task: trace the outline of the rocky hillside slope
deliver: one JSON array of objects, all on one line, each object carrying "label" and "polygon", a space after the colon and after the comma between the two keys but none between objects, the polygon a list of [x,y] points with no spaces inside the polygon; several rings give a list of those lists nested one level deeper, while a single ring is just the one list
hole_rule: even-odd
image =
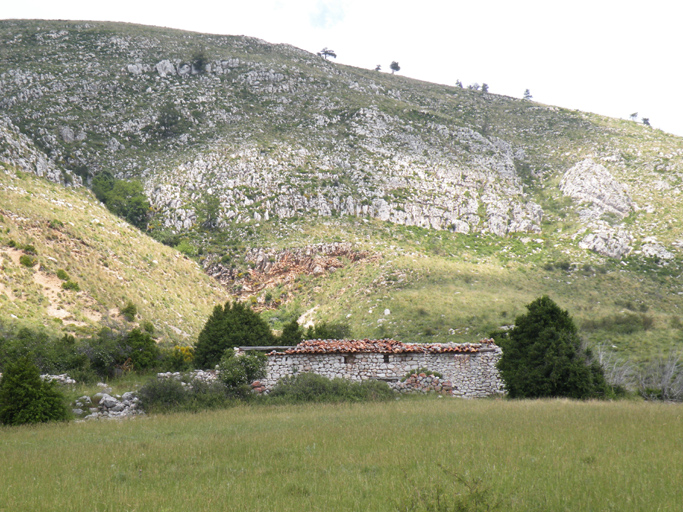
[{"label": "rocky hillside slope", "polygon": [[[383,73],[338,65],[298,49],[243,37],[213,36],[131,25],[94,23],[5,21],[1,22],[0,109],[13,125],[45,151],[52,162],[87,179],[105,168],[122,177],[141,177],[155,209],[155,226],[186,231],[198,225],[227,228],[246,223],[310,215],[370,217],[399,224],[466,233],[539,233],[553,210],[553,199],[572,197],[571,211],[558,212],[575,220],[574,245],[616,258],[637,250],[668,257],[678,241],[680,211],[676,201],[683,175],[683,141],[639,125],[478,91],[435,85]],[[674,224],[661,224],[662,214]]]},{"label": "rocky hillside slope", "polygon": [[[654,315],[658,343],[667,344],[675,336],[683,253],[683,139],[638,124],[469,89],[432,84],[380,72],[339,65],[299,49],[241,36],[218,36],[115,23],[0,20],[0,154],[4,162],[71,187],[88,184],[94,174],[108,170],[120,178],[140,178],[153,208],[148,232],[194,255],[208,272],[235,292],[269,309],[273,325],[306,311],[319,319],[346,319],[362,334],[422,339],[477,336],[508,321],[536,293],[555,293],[582,321],[593,340],[633,348],[635,340],[654,339],[645,315]],[[638,335],[619,331],[622,319],[636,322]],[[498,301],[498,312],[480,313]],[[374,318],[379,310],[393,311],[388,317]]]}]

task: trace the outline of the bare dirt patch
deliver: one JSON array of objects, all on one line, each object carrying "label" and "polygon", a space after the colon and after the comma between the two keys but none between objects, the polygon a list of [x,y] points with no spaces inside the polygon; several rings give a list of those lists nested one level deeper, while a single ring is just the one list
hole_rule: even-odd
[{"label": "bare dirt patch", "polygon": [[20,265],[20,257],[24,254],[23,251],[11,248],[9,248],[4,250],[1,252],[9,256],[13,263],[17,265]]}]

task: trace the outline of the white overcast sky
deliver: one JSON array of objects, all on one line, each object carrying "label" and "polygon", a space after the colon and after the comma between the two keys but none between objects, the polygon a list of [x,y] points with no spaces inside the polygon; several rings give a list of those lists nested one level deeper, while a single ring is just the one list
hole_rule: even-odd
[{"label": "white overcast sky", "polygon": [[150,1],[144,0],[0,0],[0,19],[23,18],[124,21],[211,33],[254,36],[275,43],[287,43],[315,53],[326,46],[338,54],[337,62],[372,69],[379,63],[386,72],[392,60],[399,62],[402,75],[427,81],[453,85],[458,78],[465,84],[488,83],[490,92],[520,97],[528,87],[535,101],[627,119],[633,113],[649,118],[652,126],[683,137],[683,3],[679,0],[502,0],[424,0],[420,1],[352,0],[182,0]]}]

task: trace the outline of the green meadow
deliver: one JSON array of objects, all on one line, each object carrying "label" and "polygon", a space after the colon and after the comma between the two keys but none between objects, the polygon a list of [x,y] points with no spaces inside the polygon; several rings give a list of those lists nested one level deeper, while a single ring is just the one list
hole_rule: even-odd
[{"label": "green meadow", "polygon": [[266,511],[502,510],[507,511],[675,511],[683,501],[683,408],[679,405],[633,401],[607,402],[473,400],[404,399],[383,403],[283,406],[252,405],[205,413],[151,416],[127,421],[104,421],[0,429],[0,511],[93,511],[192,511],[215,510]]}]

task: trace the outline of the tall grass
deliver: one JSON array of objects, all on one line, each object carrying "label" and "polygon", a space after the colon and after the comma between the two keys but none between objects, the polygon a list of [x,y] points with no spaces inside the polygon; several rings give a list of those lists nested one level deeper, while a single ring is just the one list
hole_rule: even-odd
[{"label": "tall grass", "polygon": [[636,402],[515,401],[408,400],[387,403],[261,407],[238,407],[225,411],[150,417],[129,421],[54,425],[0,430],[0,510],[112,510],[232,510],[251,511],[326,510],[409,510],[406,504],[421,504],[426,511],[430,497],[440,496],[442,504],[468,497],[468,493],[482,492],[489,503],[507,511],[578,510],[675,510],[683,500],[683,442],[680,436],[683,426],[683,407]]}]

